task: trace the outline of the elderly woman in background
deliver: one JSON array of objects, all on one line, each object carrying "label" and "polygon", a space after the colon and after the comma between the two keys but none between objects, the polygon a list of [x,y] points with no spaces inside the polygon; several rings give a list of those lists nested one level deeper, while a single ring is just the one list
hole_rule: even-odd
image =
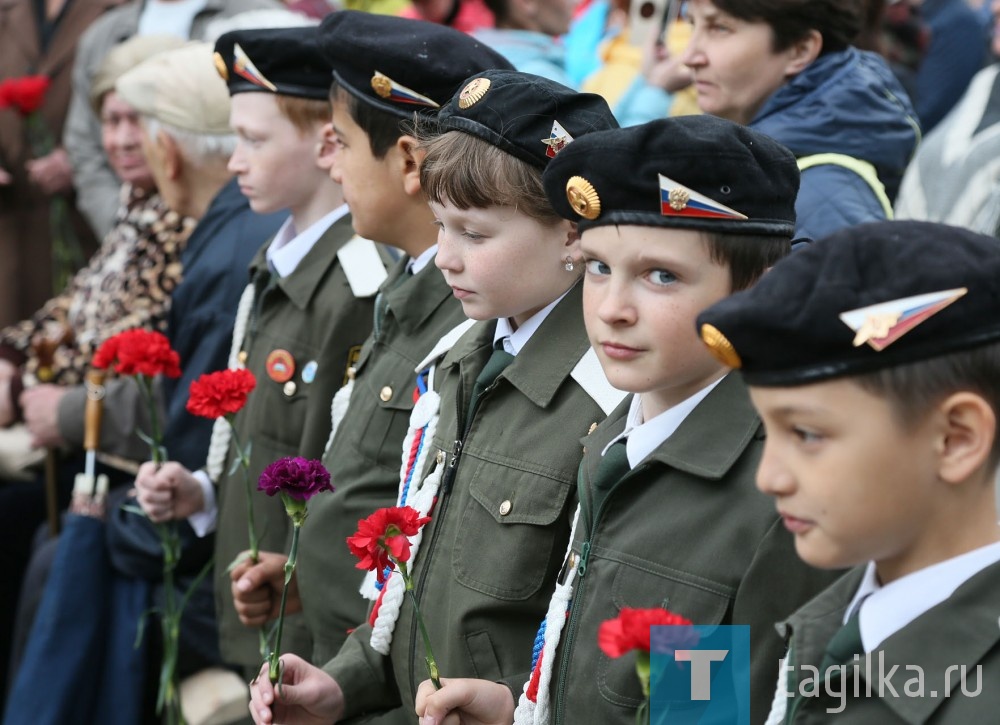
[{"label": "elderly woman in background", "polygon": [[[181,279],[180,255],[194,222],[169,210],[157,194],[152,175],[141,152],[138,114],[112,90],[119,75],[157,52],[183,44],[179,39],[146,36],[127,41],[110,52],[94,84],[93,102],[102,119],[102,142],[112,165],[124,182],[117,222],[87,266],[79,271],[63,293],[49,301],[32,318],[0,330],[0,425],[10,426],[23,418],[28,427],[56,419],[59,401],[70,385],[81,382],[94,351],[105,338],[131,327],[163,328],[169,307],[171,293]],[[0,552],[0,567],[5,573],[5,585],[0,593],[0,684],[8,660],[12,622],[32,536],[45,517],[44,488],[31,480],[0,484],[0,526],[5,532],[5,545]],[[20,425],[0,431],[0,471],[2,478],[29,461],[32,445],[52,445],[58,441],[35,439]],[[66,463],[60,494],[68,500],[71,474],[83,467]],[[33,471],[19,470],[21,478],[33,476]]]},{"label": "elderly woman in background", "polygon": [[851,46],[861,27],[861,0],[691,0],[686,8],[694,33],[681,59],[690,70],[702,111],[747,125],[780,141],[796,155],[803,174],[796,204],[798,236],[819,238],[845,226],[891,217],[891,203],[921,133],[909,99],[881,56]]},{"label": "elderly woman in background", "polygon": [[131,327],[163,329],[172,291],[181,279],[180,254],[194,222],[168,209],[157,193],[153,176],[142,154],[138,114],[112,90],[117,77],[145,57],[183,43],[171,37],[146,36],[128,41],[112,51],[95,79],[92,102],[102,122],[102,142],[110,163],[123,182],[117,222],[87,266],[78,272],[62,294],[48,301],[33,317],[0,330],[0,426],[7,426],[22,419],[29,423],[44,416],[53,416],[61,394],[60,387],[81,382],[93,353],[104,339]]}]

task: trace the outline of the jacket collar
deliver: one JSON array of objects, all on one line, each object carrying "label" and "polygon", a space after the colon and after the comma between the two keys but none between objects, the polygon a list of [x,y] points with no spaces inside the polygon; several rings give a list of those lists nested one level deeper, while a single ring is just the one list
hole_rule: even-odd
[{"label": "jacket collar", "polygon": [[[278,280],[278,285],[293,304],[300,310],[306,309],[331,266],[336,261],[338,250],[354,236],[349,213],[334,222],[297,266],[295,272]],[[251,273],[267,268],[266,251],[270,241],[258,251],[250,265]]]},{"label": "jacket collar", "polygon": [[404,256],[396,262],[382,286],[382,291],[385,296],[388,309],[404,331],[410,333],[416,330],[446,302],[452,297],[452,292],[439,269],[432,262],[428,264],[410,279],[399,281],[406,273],[406,268],[409,258]]},{"label": "jacket collar", "polygon": [[[739,376],[731,373],[724,378],[691,412],[674,433],[651,453],[646,460],[658,462],[670,467],[710,480],[721,480],[743,453],[760,429],[760,422]],[[609,442],[623,431],[632,396],[628,396],[591,435],[581,440],[587,448],[602,450]]]},{"label": "jacket collar", "polygon": [[[582,315],[582,285],[577,283],[552,310],[514,360],[500,375],[536,405],[543,408],[547,407],[560,387],[589,348]],[[495,320],[478,323],[445,356],[441,364],[443,370],[460,363],[464,377],[472,369],[471,379],[475,379],[486,360],[479,358],[484,349],[489,350],[492,345]],[[558,355],[552,355],[553,350],[563,351]]]},{"label": "jacket collar", "polygon": [[[860,661],[860,676],[872,685],[873,697],[877,696],[881,672],[886,673],[897,666],[892,682],[900,697],[884,696],[881,701],[906,723],[925,723],[962,681],[958,675],[950,679],[950,691],[942,690],[944,672],[953,665],[967,665],[967,671],[975,671],[975,666],[1000,641],[1000,629],[997,624],[1000,595],[1000,562],[981,571],[958,588],[953,596],[932,609],[886,640],[882,645]],[[831,638],[842,625],[844,613],[864,575],[865,567],[858,567],[836,582],[778,626],[779,634],[792,637],[793,663],[798,669],[803,664],[818,666]],[[907,673],[907,665],[920,666],[924,674],[925,694],[921,697],[908,697],[901,685],[916,675]],[[938,695],[931,697],[928,691],[936,689]]]}]

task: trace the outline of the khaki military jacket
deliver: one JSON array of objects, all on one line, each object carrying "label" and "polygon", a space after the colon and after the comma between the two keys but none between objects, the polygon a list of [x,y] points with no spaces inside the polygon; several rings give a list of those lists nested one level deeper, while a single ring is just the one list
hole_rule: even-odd
[{"label": "khaki military jacket", "polygon": [[[433,443],[439,457],[454,463],[453,476],[445,475],[415,563],[416,594],[443,677],[473,677],[505,682],[517,693],[528,678],[533,638],[544,615],[565,552],[572,514],[576,506],[575,483],[581,452],[580,438],[623,397],[617,393],[607,411],[596,402],[612,390],[603,377],[593,383],[602,390],[587,392],[572,374],[589,347],[582,320],[581,288],[579,284],[564,297],[481,400],[457,457],[455,442],[466,427],[466,410],[475,380],[492,352],[495,321],[478,323],[462,336],[437,367],[442,414]],[[394,698],[412,711],[417,687],[428,675],[413,609],[405,599],[386,659],[369,647],[371,628],[366,624],[349,637],[338,657],[324,667],[344,689],[348,716],[382,708]]]},{"label": "khaki military jacket", "polygon": [[[243,445],[252,442],[250,467],[256,528],[262,551],[288,552],[292,527],[279,498],[256,492],[256,483],[263,468],[286,455],[320,459],[330,432],[330,399],[343,383],[352,350],[363,343],[371,329],[374,297],[356,297],[337,253],[353,236],[350,214],[336,221],[311,249],[292,274],[282,278],[255,301],[244,343],[245,365],[256,376],[257,386],[235,419],[238,438]],[[229,475],[233,457],[231,446],[218,483],[218,521],[215,545],[215,588],[221,651],[226,662],[247,666],[259,666],[258,633],[240,624],[232,600],[228,564],[248,546],[245,484],[241,468]],[[299,616],[286,619],[281,650],[309,657],[312,646]],[[267,371],[267,357],[275,350],[286,350],[294,362],[294,375],[286,382],[276,382]],[[251,263],[251,272],[266,268],[265,245]]]},{"label": "khaki military jacket", "polygon": [[336,655],[350,630],[364,622],[368,603],[358,592],[364,573],[356,568],[357,559],[350,553],[344,540],[355,533],[358,522],[379,508],[395,505],[399,486],[401,451],[414,402],[415,368],[440,337],[465,319],[461,306],[437,268],[431,263],[412,278],[406,271],[407,258],[399,261],[381,289],[379,332],[368,338],[355,365],[355,382],[347,412],[323,461],[330,471],[335,493],[316,498],[310,505],[309,523],[301,532],[297,574],[304,615],[314,643],[312,662],[322,665]]},{"label": "khaki military jacket", "polygon": [[700,625],[748,624],[751,628],[751,723],[761,724],[769,711],[777,666],[785,645],[772,626],[828,585],[836,576],[807,567],[796,555],[792,535],[783,527],[772,500],[755,489],[755,476],[765,440],[762,427],[739,376],[727,375],[669,437],[613,487],[602,502],[595,502],[591,482],[606,446],[624,430],[630,402],[626,401],[584,441],[587,449],[579,473],[581,513],[572,550],[580,561],[567,623],[562,635],[551,687],[553,722],[569,725],[632,725],[643,698],[635,671],[635,657],[607,658],[596,645],[601,622],[618,616],[620,609],[663,607]]},{"label": "khaki military jacket", "polygon": [[[951,597],[934,607],[885,640],[880,647],[859,660],[856,677],[850,664],[846,683],[838,677],[831,688],[821,687],[819,696],[787,701],[789,721],[799,725],[831,722],[849,725],[982,725],[1000,720],[1000,633],[1000,562],[987,567],[959,587]],[[779,628],[790,641],[790,663],[798,674],[802,665],[819,666],[830,639],[843,623],[844,614],[865,575],[863,567],[852,571],[795,613]]]}]

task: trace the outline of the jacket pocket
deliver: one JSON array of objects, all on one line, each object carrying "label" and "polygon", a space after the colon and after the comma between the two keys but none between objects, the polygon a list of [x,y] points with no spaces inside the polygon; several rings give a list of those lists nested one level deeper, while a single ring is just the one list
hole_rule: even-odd
[{"label": "jacket pocket", "polygon": [[687,618],[697,625],[717,625],[726,622],[733,598],[728,593],[728,587],[681,572],[655,573],[646,568],[639,568],[622,563],[614,576],[610,594],[591,592],[597,597],[604,597],[602,603],[594,608],[594,616],[588,618],[595,637],[592,644],[599,658],[597,670],[597,684],[602,697],[615,704],[630,708],[638,707],[643,698],[635,672],[635,654],[630,654],[617,658],[608,658],[596,645],[596,630],[604,620],[617,617],[622,608],[652,608],[661,607]]},{"label": "jacket pocket", "polygon": [[[389,470],[398,471],[401,457],[401,448],[408,429],[410,416],[414,405],[413,396],[415,377],[402,383],[396,382],[381,383],[377,380],[367,380],[363,378],[360,382],[364,387],[363,393],[369,401],[374,401],[369,415],[363,425],[358,426],[360,434],[355,436],[354,445],[365,458]],[[345,426],[354,423],[349,415],[344,422]]]},{"label": "jacket pocket", "polygon": [[468,588],[501,600],[522,601],[537,593],[545,582],[549,572],[557,570],[565,551],[569,526],[567,507],[572,487],[568,483],[484,460],[466,459],[464,465],[477,464],[470,485],[471,498],[467,502],[455,543],[454,574],[458,582]]}]

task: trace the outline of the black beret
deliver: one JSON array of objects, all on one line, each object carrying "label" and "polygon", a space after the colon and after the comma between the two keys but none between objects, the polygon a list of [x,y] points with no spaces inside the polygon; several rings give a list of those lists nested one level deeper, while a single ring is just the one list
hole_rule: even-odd
[{"label": "black beret", "polygon": [[415,111],[427,115],[435,115],[468,77],[483,70],[494,68],[514,69],[503,56],[464,33],[439,24],[391,16],[346,10],[330,13],[320,25],[320,45],[334,69],[334,75],[339,85],[363,102],[404,119],[410,119]]},{"label": "black beret", "polygon": [[618,124],[604,98],[595,94],[580,93],[551,80],[527,73],[505,70],[489,70],[468,79],[457,94],[442,108],[438,116],[440,131],[461,131],[475,136],[538,168],[545,168],[551,159],[577,137],[596,131],[618,128]]},{"label": "black beret", "polygon": [[782,260],[752,288],[717,303],[699,316],[697,323],[703,340],[722,362],[741,370],[748,385],[789,386],[878,370],[1000,341],[1000,240],[950,226],[924,222],[899,221],[871,223],[845,229],[801,249]]},{"label": "black beret", "polygon": [[239,93],[268,91],[283,95],[322,100],[328,100],[331,81],[332,67],[320,50],[318,44],[318,30],[314,27],[295,27],[228,31],[218,39],[215,46],[215,60],[218,71],[227,84],[231,95]]},{"label": "black beret", "polygon": [[660,119],[638,126],[591,134],[572,144],[555,158],[544,173],[544,185],[549,200],[560,216],[578,222],[580,231],[603,225],[633,225],[683,228],[739,234],[785,236],[792,238],[795,222],[794,204],[799,184],[799,174],[793,154],[771,138],[735,123],[706,115]]}]

